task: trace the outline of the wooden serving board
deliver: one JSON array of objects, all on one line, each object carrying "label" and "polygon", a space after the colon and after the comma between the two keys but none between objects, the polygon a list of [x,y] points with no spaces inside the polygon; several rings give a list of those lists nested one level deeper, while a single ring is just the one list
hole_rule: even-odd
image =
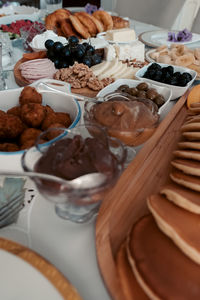
[{"label": "wooden serving board", "polygon": [[[27,59],[22,58],[15,64],[14,69],[14,77],[17,84],[21,87],[23,87],[30,84],[26,79],[22,77],[21,72],[19,66],[20,68],[21,63],[28,61],[27,60]],[[98,91],[94,91],[88,88],[84,88],[78,89],[71,88],[71,92],[74,93],[83,95],[89,97],[95,97],[97,95]]]},{"label": "wooden serving board", "polygon": [[[142,149],[133,161],[123,173],[115,187],[106,195],[99,212],[96,225],[96,244],[98,263],[106,285],[111,295],[113,300],[124,300],[124,296],[120,284],[116,264],[116,255],[122,243],[126,238],[129,231],[133,225],[137,220],[148,212],[146,201],[147,196],[158,192],[163,185],[167,182],[170,169],[170,162],[172,158],[172,151],[177,148],[177,143],[180,138],[180,128],[186,116],[187,110],[185,103],[187,95],[183,95],[179,100],[167,116],[161,123],[152,137],[147,141]],[[139,296],[131,300],[141,300]]]}]

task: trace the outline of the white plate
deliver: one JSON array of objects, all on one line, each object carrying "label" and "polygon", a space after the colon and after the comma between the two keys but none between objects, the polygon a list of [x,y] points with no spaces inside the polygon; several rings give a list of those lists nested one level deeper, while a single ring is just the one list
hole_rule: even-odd
[{"label": "white plate", "polygon": [[[140,82],[138,80],[126,79],[118,79],[113,83],[109,85],[100,91],[97,95],[97,97],[103,97],[108,94],[115,91],[119,86],[123,85],[127,85],[132,88],[132,87],[136,87]],[[171,98],[172,94],[172,92],[170,88],[166,87],[162,87],[154,84],[148,83],[149,86],[156,89],[159,94],[162,94],[165,99],[165,104],[162,105],[159,109],[159,114],[161,114],[165,109]]]},{"label": "white plate", "polygon": [[26,19],[33,21],[35,21],[39,19],[40,15],[40,10],[37,8],[29,6],[10,6],[8,7],[7,7],[0,9],[0,14],[4,14],[7,16],[0,17],[0,25],[3,24],[9,24],[17,20]]},{"label": "white plate", "polygon": [[[152,62],[158,62],[156,60],[152,59],[150,55],[152,55],[150,54],[156,51],[155,49],[152,49],[150,50],[145,53],[145,57],[147,61],[151,63]],[[200,75],[198,72],[197,74],[197,78],[196,76],[195,80],[199,80],[200,79]]]},{"label": "white plate", "polygon": [[53,300],[59,300],[64,299],[52,284],[51,284],[49,280],[42,275],[39,271],[29,264],[20,258],[4,250],[0,250],[0,266],[1,264],[0,277],[1,286],[0,293],[0,298],[6,300],[14,299],[27,300],[27,299],[32,300],[44,299]]},{"label": "white plate", "polygon": [[168,32],[173,32],[178,33],[178,31],[156,30],[154,31],[150,31],[144,32],[139,35],[139,40],[141,41],[148,46],[153,47],[157,47],[161,45],[170,45],[175,43],[176,44],[189,44],[194,43],[200,41],[200,35],[195,33],[192,34],[192,39],[191,41],[179,42],[172,42],[168,41]]}]

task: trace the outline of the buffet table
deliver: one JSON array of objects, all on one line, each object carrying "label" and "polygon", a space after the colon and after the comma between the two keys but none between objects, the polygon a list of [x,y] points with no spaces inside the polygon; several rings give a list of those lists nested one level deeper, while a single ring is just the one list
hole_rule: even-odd
[{"label": "buffet table", "polygon": [[[110,298],[99,271],[96,257],[95,240],[95,220],[91,223],[78,225],[62,219],[58,217],[55,213],[53,204],[48,202],[39,195],[32,182],[28,179],[26,183],[27,188],[24,207],[20,213],[17,222],[4,228],[0,229],[0,236],[11,239],[29,247],[44,257],[57,267],[68,279],[73,284],[80,294],[83,299],[88,300],[106,300]],[[135,28],[137,35],[144,31],[159,29],[151,25],[145,24],[131,20],[131,27]],[[6,84],[9,89],[18,87],[14,80],[12,70],[6,71]],[[18,60],[21,54],[20,50],[16,46],[16,54],[15,59]]]}]

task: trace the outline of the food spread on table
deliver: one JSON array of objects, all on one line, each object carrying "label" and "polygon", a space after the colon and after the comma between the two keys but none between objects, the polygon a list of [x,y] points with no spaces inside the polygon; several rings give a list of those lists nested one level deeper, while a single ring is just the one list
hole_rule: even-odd
[{"label": "food spread on table", "polygon": [[[20,86],[24,86],[19,98],[19,104],[5,111],[0,110],[0,151],[14,152],[32,147],[42,132],[50,128],[67,128],[73,123],[69,112],[55,111],[48,105],[42,105],[42,96],[35,88],[27,85],[44,78],[54,79],[68,83],[73,91],[81,94],[94,95],[119,79],[123,79],[124,83],[111,93],[106,94],[102,102],[97,98],[85,103],[82,113],[84,121],[102,127],[109,136],[119,139],[125,147],[134,147],[144,144],[157,130],[160,120],[160,108],[165,105],[166,98],[142,80],[148,79],[175,88],[185,87],[184,93],[194,78],[189,72],[187,68],[195,70],[200,76],[200,48],[192,49],[180,43],[191,41],[192,33],[187,29],[177,32],[169,32],[166,41],[174,42],[170,46],[162,45],[149,53],[149,57],[156,62],[149,65],[136,87],[130,87],[125,81],[129,79],[135,79],[136,72],[148,64],[145,60],[145,45],[137,38],[135,30],[131,28],[128,20],[119,16],[112,16],[109,12],[89,6],[86,12],[81,11],[73,13],[67,9],[59,9],[46,16],[45,24],[23,20],[17,21],[7,25],[1,25],[1,30],[11,33],[12,38],[19,38],[21,26],[26,34],[26,52],[15,66],[14,73],[16,81]],[[200,208],[199,209],[200,175],[200,88],[198,84],[192,89],[187,98],[188,115],[181,129],[181,138],[171,164],[173,168],[170,174],[170,184],[164,186],[157,195],[148,195],[148,207],[152,214],[139,220],[128,234],[127,242],[119,250],[117,258],[120,280],[126,285],[130,278],[120,277],[121,273],[119,260],[123,252],[129,268],[129,274],[134,274],[140,289],[141,299],[152,298],[168,298],[199,299],[200,292],[199,270],[198,227]],[[82,175],[93,172],[112,173],[116,162],[114,156],[110,154],[106,144],[98,149],[96,137],[87,140],[86,144],[78,134],[73,139],[67,138],[50,147],[46,154],[37,165],[35,171],[46,172],[70,180]],[[57,169],[53,171],[51,163],[59,149],[64,149],[66,145],[71,147],[65,158],[59,157]],[[48,133],[42,143],[53,139],[60,134],[59,129],[56,134]],[[184,71],[176,71],[175,66],[182,66]],[[96,157],[90,155],[90,151],[97,153]],[[155,249],[161,251],[163,255],[158,255]],[[181,288],[177,283],[177,277],[181,283]],[[192,288],[188,283],[192,279]]]}]

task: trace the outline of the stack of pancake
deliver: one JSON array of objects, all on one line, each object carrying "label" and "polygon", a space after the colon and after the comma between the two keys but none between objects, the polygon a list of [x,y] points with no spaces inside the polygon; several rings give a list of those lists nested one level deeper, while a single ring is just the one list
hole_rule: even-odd
[{"label": "stack of pancake", "polygon": [[124,299],[128,300],[153,299],[178,299],[193,300],[200,299],[200,103],[195,103],[190,106],[185,122],[181,128],[181,140],[178,144],[178,150],[174,151],[174,157],[171,163],[173,167],[169,177],[169,182],[160,190],[160,194],[152,195],[146,200],[151,214],[143,217],[134,225],[129,234],[127,239],[120,249],[117,256],[117,266],[120,280],[124,295]]}]

